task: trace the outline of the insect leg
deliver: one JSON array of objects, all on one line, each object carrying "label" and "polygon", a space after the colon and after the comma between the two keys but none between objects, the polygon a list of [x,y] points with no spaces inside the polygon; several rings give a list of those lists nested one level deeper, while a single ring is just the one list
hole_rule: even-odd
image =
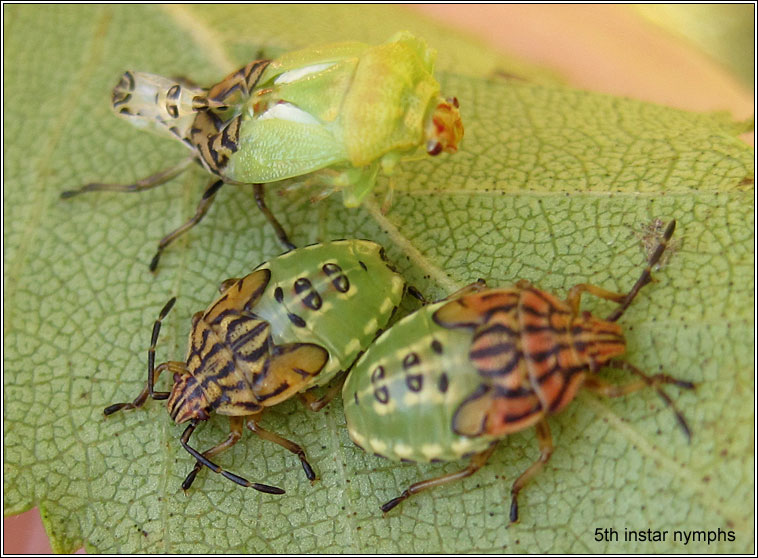
[{"label": "insect leg", "polygon": [[487,288],[486,281],[480,278],[475,281],[463,287],[451,294],[437,301],[437,302],[441,302],[447,300],[456,300],[464,296],[477,293]]},{"label": "insect leg", "polygon": [[175,166],[163,170],[130,184],[92,183],[87,184],[78,189],[65,191],[60,194],[61,199],[70,198],[82,193],[94,191],[138,192],[156,187],[169,181],[188,168],[195,159],[195,157],[190,157],[183,160]]},{"label": "insect leg", "polygon": [[258,483],[252,483],[239,476],[224,470],[219,466],[209,460],[199,452],[188,444],[190,436],[191,436],[198,424],[198,420],[196,419],[191,421],[190,425],[186,428],[180,439],[181,446],[199,462],[213,471],[238,484],[245,487],[250,487],[262,492],[273,494],[282,494],[286,492],[280,488]]},{"label": "insect leg", "polygon": [[518,507],[517,498],[518,494],[523,487],[532,477],[538,473],[551,457],[553,450],[553,441],[547,420],[543,419],[535,425],[540,449],[540,456],[527,470],[518,477],[512,486],[511,491],[512,498],[510,512],[510,520],[512,523],[518,521]]},{"label": "insect leg", "polygon": [[206,189],[196,209],[195,215],[177,229],[167,235],[160,241],[157,251],[152,260],[149,267],[152,272],[156,270],[162,251],[177,238],[201,221],[207,212],[214,200],[217,192],[224,184],[223,180],[218,179],[211,183]]},{"label": "insect leg", "polygon": [[[242,435],[243,421],[243,417],[237,416],[230,416],[230,432],[227,438],[220,443],[201,454],[206,458],[210,458],[230,448],[238,442]],[[196,476],[203,466],[201,462],[196,462],[194,468],[187,476],[182,484],[182,489],[186,491],[190,488]]]},{"label": "insect leg", "polygon": [[691,382],[678,379],[665,374],[648,375],[628,362],[620,360],[611,360],[606,363],[607,366],[627,371],[641,378],[640,380],[621,386],[607,382],[596,376],[587,376],[583,387],[606,397],[620,397],[647,387],[653,387],[660,396],[673,410],[680,426],[690,442],[691,438],[691,431],[684,417],[670,397],[660,388],[660,384],[672,384],[685,389],[694,389],[695,385]]},{"label": "insect leg", "polygon": [[259,183],[253,184],[255,200],[259,208],[274,229],[277,237],[282,245],[287,251],[296,249],[296,247],[289,239],[282,226],[266,205],[264,195],[264,185]]},{"label": "insect leg", "polygon": [[614,302],[621,303],[625,300],[626,295],[622,293],[617,293],[603,289],[594,285],[582,283],[574,286],[569,291],[566,301],[571,308],[574,316],[578,316],[579,314],[580,300],[583,293],[586,292],[603,299],[610,300]]},{"label": "insect leg", "polygon": [[327,405],[342,390],[347,374],[343,372],[340,376],[332,380],[332,384],[322,396],[318,397],[314,394],[312,389],[302,393],[298,393],[298,396],[303,405],[312,411],[317,412]]},{"label": "insect leg", "polygon": [[394,177],[390,176],[387,190],[384,197],[380,210],[382,215],[386,215],[391,207],[393,199],[394,189]]},{"label": "insect leg", "polygon": [[304,451],[301,446],[274,433],[265,430],[257,424],[257,419],[254,417],[247,421],[247,427],[261,438],[265,440],[273,442],[283,447],[298,456],[308,479],[312,482],[316,480],[316,476],[311,466],[308,462]]},{"label": "insect leg", "polygon": [[170,394],[167,392],[154,392],[154,386],[160,374],[164,370],[168,370],[175,373],[186,373],[186,366],[184,362],[170,361],[162,364],[155,368],[155,349],[162,322],[172,308],[177,298],[173,296],[164,306],[154,324],[151,337],[151,344],[148,350],[148,373],[147,382],[142,391],[132,403],[120,403],[111,405],[104,410],[104,414],[107,416],[123,409],[127,409],[138,408],[144,404],[148,396],[154,399],[159,400],[167,399]]},{"label": "insect leg", "polygon": [[421,481],[412,485],[399,496],[387,502],[381,506],[381,510],[385,514],[402,502],[411,496],[427,489],[468,477],[480,469],[487,461],[494,451],[496,444],[492,444],[488,449],[472,456],[468,466],[463,470],[438,477]]}]

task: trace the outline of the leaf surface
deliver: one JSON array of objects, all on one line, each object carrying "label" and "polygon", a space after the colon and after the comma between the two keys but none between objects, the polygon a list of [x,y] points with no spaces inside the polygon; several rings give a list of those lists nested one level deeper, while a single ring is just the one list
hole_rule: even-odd
[{"label": "leaf surface", "polygon": [[[734,122],[726,114],[698,114],[556,86],[547,73],[512,62],[394,7],[374,6],[359,19],[351,7],[14,6],[6,7],[4,137],[4,498],[6,515],[39,506],[55,551],[70,552],[82,544],[96,552],[212,553],[667,552],[746,552],[753,548],[753,384],[754,232],[753,151],[735,137],[751,125]],[[493,286],[526,279],[561,296],[581,281],[624,292],[642,272],[654,220],[678,219],[675,241],[668,259],[623,318],[630,362],[651,373],[663,372],[698,383],[694,393],[665,388],[688,419],[694,435],[689,445],[670,411],[652,390],[609,401],[585,393],[550,422],[556,449],[547,467],[520,493],[521,522],[508,526],[510,485],[539,455],[533,430],[507,437],[483,470],[463,481],[416,496],[383,518],[378,506],[416,481],[461,469],[466,463],[399,465],[364,453],[349,442],[339,399],[316,415],[290,400],[266,413],[264,426],[302,444],[320,479],[311,487],[294,456],[251,435],[218,458],[223,466],[250,479],[286,488],[285,496],[272,496],[241,488],[204,470],[186,497],[179,487],[193,461],[177,442],[181,432],[158,402],[104,419],[104,406],[133,399],[144,384],[151,325],[168,297],[179,296],[176,307],[163,324],[157,359],[182,360],[192,315],[214,299],[219,281],[244,274],[281,250],[247,190],[226,185],[205,220],[165,252],[157,277],[146,269],[158,240],[192,214],[208,178],[197,168],[162,187],[136,195],[98,193],[60,201],[59,193],[90,181],[128,182],[172,165],[184,156],[181,146],[135,130],[109,114],[110,89],[126,68],[212,83],[256,56],[324,41],[358,38],[375,44],[395,33],[398,21],[437,47],[442,90],[459,98],[467,133],[460,153],[404,165],[394,177],[394,204],[386,216],[379,210],[388,180],[381,180],[374,199],[359,209],[345,209],[338,195],[312,206],[307,190],[281,197],[269,188],[270,205],[298,245],[335,238],[363,236],[382,243],[401,272],[428,297],[440,297],[482,276]],[[193,437],[196,447],[210,447],[227,434],[227,420],[216,416]],[[673,542],[674,531],[714,531],[735,532],[735,540]],[[665,544],[624,542],[624,529],[669,531]],[[585,295],[582,307],[606,315],[612,305]],[[615,528],[620,542],[595,542],[596,528]],[[489,78],[497,68],[527,80]],[[610,370],[606,376],[621,383],[629,379]]]}]

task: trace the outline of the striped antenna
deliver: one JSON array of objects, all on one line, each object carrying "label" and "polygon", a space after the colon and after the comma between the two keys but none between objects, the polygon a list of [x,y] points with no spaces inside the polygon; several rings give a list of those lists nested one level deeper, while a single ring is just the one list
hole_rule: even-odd
[{"label": "striped antenna", "polygon": [[637,281],[616,310],[610,314],[606,320],[612,322],[617,321],[624,313],[636,296],[640,289],[652,281],[651,269],[657,264],[666,248],[669,241],[673,234],[677,222],[673,219],[668,225],[661,240],[653,253],[649,259],[646,267]]}]

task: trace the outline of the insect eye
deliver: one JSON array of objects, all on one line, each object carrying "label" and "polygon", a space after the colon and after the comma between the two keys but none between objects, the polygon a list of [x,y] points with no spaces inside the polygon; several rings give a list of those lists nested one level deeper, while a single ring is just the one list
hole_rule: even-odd
[{"label": "insect eye", "polygon": [[449,97],[445,100],[449,103],[452,104],[455,108],[459,108],[459,102],[457,98],[458,97]]},{"label": "insect eye", "polygon": [[436,140],[430,140],[427,142],[426,149],[427,153],[432,156],[436,156],[442,152],[442,145]]}]

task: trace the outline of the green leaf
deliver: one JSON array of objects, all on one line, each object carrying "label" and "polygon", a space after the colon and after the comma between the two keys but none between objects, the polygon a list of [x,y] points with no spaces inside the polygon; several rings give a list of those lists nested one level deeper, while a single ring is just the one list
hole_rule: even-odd
[{"label": "green leaf", "polygon": [[[39,506],[54,550],[130,553],[360,552],[749,552],[753,547],[754,152],[735,137],[750,126],[720,114],[697,114],[554,86],[537,70],[512,65],[475,44],[392,7],[272,6],[12,6],[5,7],[4,162],[4,499],[6,515]],[[163,324],[157,359],[183,359],[191,315],[214,299],[218,282],[247,272],[281,250],[248,189],[226,186],[204,221],[165,252],[157,277],[146,268],[160,238],[191,215],[208,178],[197,168],[163,187],[136,195],[98,193],[61,201],[59,193],[90,181],[131,181],[176,163],[184,154],[181,146],[134,130],[109,114],[109,92],[125,68],[183,77],[209,84],[264,51],[348,38],[380,43],[397,30],[397,21],[438,48],[443,90],[459,98],[467,133],[460,153],[405,165],[394,177],[394,205],[385,216],[378,209],[388,181],[381,180],[374,199],[360,209],[344,209],[338,196],[311,206],[306,190],[282,197],[269,187],[269,203],[297,244],[342,237],[366,237],[384,244],[400,271],[428,296],[441,296],[477,278],[499,286],[524,278],[561,296],[581,281],[624,292],[637,278],[647,257],[643,248],[655,219],[678,222],[669,258],[622,319],[628,341],[628,361],[651,373],[664,372],[698,383],[695,392],[666,388],[694,432],[689,445],[669,408],[650,390],[609,401],[583,392],[567,410],[550,419],[556,449],[546,468],[520,493],[521,522],[507,524],[511,482],[539,455],[533,430],[507,437],[481,471],[466,480],[418,495],[383,518],[378,507],[415,481],[462,469],[466,463],[401,465],[362,453],[348,439],[339,398],[318,415],[290,400],[266,413],[263,425],[302,444],[320,478],[312,487],[291,454],[250,435],[218,459],[223,466],[250,479],[286,488],[285,496],[272,496],[241,488],[205,470],[186,497],[179,486],[193,462],[177,441],[183,428],[173,425],[160,403],[103,418],[104,406],[134,398],[143,386],[151,325],[166,300],[176,294],[179,303]],[[203,449],[226,437],[227,420],[216,416],[192,439]],[[624,542],[624,529],[667,531],[666,543]],[[719,541],[673,542],[674,530],[722,532]],[[620,542],[594,542],[597,528],[616,528]],[[583,307],[605,315],[613,305],[584,296]],[[489,78],[495,68],[527,77],[526,82]],[[608,377],[622,383],[630,379],[609,371]]]}]

